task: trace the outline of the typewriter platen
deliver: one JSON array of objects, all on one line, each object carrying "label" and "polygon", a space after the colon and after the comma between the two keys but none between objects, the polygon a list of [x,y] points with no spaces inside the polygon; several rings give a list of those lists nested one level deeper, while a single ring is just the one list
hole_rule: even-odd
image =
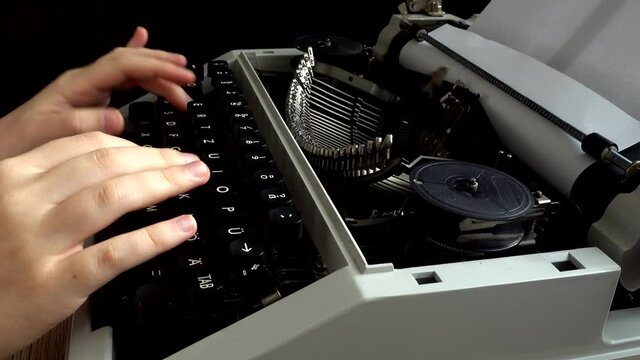
[{"label": "typewriter platen", "polygon": [[[198,359],[213,355],[220,359],[435,358],[610,358],[640,355],[640,329],[628,320],[637,317],[632,292],[618,287],[620,267],[599,249],[588,245],[589,222],[585,222],[579,206],[505,144],[480,99],[487,93],[463,80],[450,80],[451,65],[436,63],[430,73],[414,71],[372,55],[369,48],[355,46],[347,39],[330,37],[302,39],[298,49],[235,51],[222,56],[236,73],[268,145],[291,190],[312,239],[327,264],[328,274],[310,285],[221,330],[173,355],[173,359]],[[102,329],[88,333],[76,325],[71,358],[105,356],[96,344],[109,347],[110,335]],[[336,47],[349,49],[344,52],[332,52]]]}]

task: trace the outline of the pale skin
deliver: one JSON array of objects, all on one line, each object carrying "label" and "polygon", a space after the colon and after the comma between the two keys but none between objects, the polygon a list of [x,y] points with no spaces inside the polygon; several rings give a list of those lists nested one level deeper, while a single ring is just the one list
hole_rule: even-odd
[{"label": "pale skin", "polygon": [[125,48],[118,48],[85,67],[67,71],[29,101],[0,120],[0,359],[24,347],[70,315],[85,302],[90,294],[122,272],[180,244],[196,232],[197,225],[193,217],[187,214],[118,236],[88,247],[83,246],[86,240],[125,213],[151,205],[207,183],[210,171],[196,156],[167,149],[144,148],[116,136],[125,126],[119,110],[107,107],[112,89],[138,86],[164,97],[179,109],[185,110],[189,97],[180,86],[195,80],[194,74],[185,68],[187,61],[182,55],[144,48],[149,34],[144,28],[138,28]]}]

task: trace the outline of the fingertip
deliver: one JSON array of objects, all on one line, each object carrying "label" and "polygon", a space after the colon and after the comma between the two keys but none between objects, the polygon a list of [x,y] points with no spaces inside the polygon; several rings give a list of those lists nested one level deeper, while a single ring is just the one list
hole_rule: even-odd
[{"label": "fingertip", "polygon": [[181,232],[189,235],[193,235],[197,229],[197,223],[195,219],[192,215],[183,215],[173,220],[177,227]]},{"label": "fingertip", "polygon": [[127,47],[144,47],[146,44],[148,40],[148,33],[147,29],[141,26],[137,26],[131,38],[127,44]]},{"label": "fingertip", "polygon": [[121,133],[124,129],[124,119],[120,111],[114,108],[105,108],[102,113],[102,127],[103,131],[109,134],[113,135],[117,135]]},{"label": "fingertip", "polygon": [[204,162],[203,162],[199,160],[186,164],[185,166],[187,170],[194,178],[199,179],[204,179],[208,177],[210,173],[209,169]]},{"label": "fingertip", "polygon": [[177,56],[176,55],[177,60],[181,65],[186,66],[188,64],[188,60],[187,59],[184,55],[180,54],[176,54]]},{"label": "fingertip", "polygon": [[193,101],[193,99],[184,89],[180,88],[179,94],[182,102],[184,104],[184,108],[186,109],[189,102]]},{"label": "fingertip", "polygon": [[138,25],[135,30],[135,32],[145,36],[143,37],[147,38],[148,36],[148,32],[146,28],[142,26]]},{"label": "fingertip", "polygon": [[177,87],[177,93],[175,99],[175,103],[173,105],[177,107],[179,110],[183,111],[187,111],[189,102],[193,101],[193,99],[185,90],[180,87],[175,86]]}]

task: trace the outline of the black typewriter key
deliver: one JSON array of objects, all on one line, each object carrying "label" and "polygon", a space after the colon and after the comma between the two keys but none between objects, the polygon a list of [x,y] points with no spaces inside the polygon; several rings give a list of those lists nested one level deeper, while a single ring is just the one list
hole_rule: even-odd
[{"label": "black typewriter key", "polygon": [[[216,130],[212,124],[202,124],[195,128],[192,134],[196,144],[195,148],[206,152],[210,152],[212,151],[217,152],[221,151],[223,146],[220,142],[220,132]],[[205,142],[205,140],[213,140],[213,143]]]},{"label": "black typewriter key", "polygon": [[233,124],[233,139],[239,139],[245,137],[255,136],[259,134],[259,130],[257,125],[255,122],[247,121],[240,121],[242,122],[237,122]]},{"label": "black typewriter key", "polygon": [[178,267],[180,270],[180,279],[186,283],[189,287],[193,288],[219,290],[224,286],[224,275],[218,259],[207,255],[208,251],[204,247],[196,246],[192,246],[179,250],[180,255],[177,257]]},{"label": "black typewriter key", "polygon": [[232,96],[241,95],[242,93],[241,89],[236,85],[231,85],[222,88],[218,90],[218,94],[221,98],[223,102],[227,97]]},{"label": "black typewriter key", "polygon": [[160,109],[158,114],[159,118],[158,120],[161,122],[170,121],[175,121],[177,116],[177,110],[176,110],[172,107],[165,107],[161,109]]},{"label": "black typewriter key", "polygon": [[247,212],[242,204],[235,199],[231,198],[223,199],[216,202],[212,207],[214,214],[219,218],[236,218],[245,216]]},{"label": "black typewriter key", "polygon": [[209,114],[205,112],[194,112],[189,115],[192,123],[197,129],[200,125],[207,124],[212,124],[213,120]]},{"label": "black typewriter key", "polygon": [[169,217],[169,211],[168,206],[166,202],[150,205],[146,207],[135,211],[127,215],[127,216],[132,223],[136,223],[140,225],[139,227],[147,226],[160,221],[165,220]]},{"label": "black typewriter key", "polygon": [[205,271],[195,271],[188,276],[189,277],[188,281],[190,282],[190,288],[195,289],[199,295],[207,294],[211,292],[215,292],[221,290],[224,285],[223,277],[217,273],[209,269]]},{"label": "black typewriter key", "polygon": [[270,286],[273,280],[269,274],[268,270],[263,261],[263,256],[260,256],[254,259],[257,261],[250,261],[250,259],[242,260],[235,264],[237,269],[236,273],[239,277],[241,285],[245,288],[250,287],[250,288],[254,287],[258,284],[268,282]]},{"label": "black typewriter key", "polygon": [[245,154],[243,158],[245,165],[251,168],[262,168],[273,164],[273,159],[269,152],[263,151],[252,151]]},{"label": "black typewriter key", "polygon": [[[277,281],[271,275],[264,262],[264,251],[262,245],[256,243],[238,242],[230,245],[230,252],[233,253],[231,266],[233,275],[237,278],[238,290],[241,294],[244,302],[248,303],[252,306],[258,306],[274,302],[281,298],[277,289]],[[277,294],[274,298],[274,293]]]},{"label": "black typewriter key", "polygon": [[171,132],[181,132],[184,127],[182,123],[180,118],[172,111],[164,111],[168,114],[161,119],[159,123],[160,127],[162,128],[164,133]]},{"label": "black typewriter key", "polygon": [[197,192],[193,191],[180,194],[167,200],[167,208],[172,214],[176,216],[182,214],[193,212],[196,205],[196,193]]},{"label": "black typewriter key", "polygon": [[225,87],[237,85],[235,79],[231,76],[216,76],[211,79],[211,83],[215,90],[216,89],[221,89]]},{"label": "black typewriter key", "polygon": [[233,75],[232,71],[228,68],[214,68],[209,71],[208,76],[212,78],[229,77]]},{"label": "black typewriter key", "polygon": [[224,292],[226,277],[223,271],[214,271],[211,269],[205,270],[204,268],[199,271],[194,271],[185,276],[184,281],[187,292],[187,304],[188,310],[197,313],[213,313],[217,312],[218,308],[223,302]]},{"label": "black typewriter key", "polygon": [[183,86],[183,88],[192,99],[197,100],[201,99],[203,95],[203,91],[201,83],[198,81],[194,82],[188,83],[187,84]]},{"label": "black typewriter key", "polygon": [[298,240],[302,238],[303,231],[302,218],[297,209],[291,205],[270,209],[267,213],[268,224],[267,227],[267,236],[271,239],[277,241]]},{"label": "black typewriter key", "polygon": [[158,111],[161,111],[167,109],[171,109],[174,107],[173,106],[166,98],[162,97],[158,97],[156,103],[156,107]]},{"label": "black typewriter key", "polygon": [[248,111],[247,103],[243,95],[239,94],[235,95],[230,95],[222,98],[222,103],[225,108],[228,112],[236,110]]},{"label": "black typewriter key", "polygon": [[219,140],[215,135],[211,134],[210,135],[201,137],[197,135],[197,146],[201,151],[205,151],[216,150],[220,148],[221,144],[219,144]]},{"label": "black typewriter key", "polygon": [[217,151],[210,151],[201,153],[200,158],[209,168],[212,175],[218,175],[227,173],[230,169],[230,165],[226,158],[225,153]]},{"label": "black typewriter key", "polygon": [[202,81],[204,78],[204,66],[203,64],[199,64],[189,63],[186,67],[193,72],[195,74],[197,81]]},{"label": "black typewriter key", "polygon": [[214,117],[211,113],[203,112],[201,113],[194,113],[190,115],[190,124],[192,128],[192,132],[191,133],[200,138],[212,137],[215,133],[216,122],[214,121]]},{"label": "black typewriter key", "polygon": [[211,60],[207,62],[208,73],[209,72],[210,74],[213,70],[218,69],[228,69],[229,65],[227,61],[223,60]]},{"label": "black typewriter key", "polygon": [[278,169],[274,168],[267,168],[258,170],[253,173],[253,179],[255,184],[259,187],[265,188],[264,187],[282,183],[283,179],[282,175]]},{"label": "black typewriter key", "polygon": [[239,92],[234,93],[236,94],[228,94],[225,96],[221,98],[221,100],[225,106],[226,108],[241,107],[245,107],[247,106],[247,102],[243,94]]},{"label": "black typewriter key", "polygon": [[194,114],[203,113],[207,113],[208,111],[208,107],[204,102],[196,101],[189,101],[187,105],[187,111],[190,116],[193,116]]},{"label": "black typewriter key", "polygon": [[141,285],[135,292],[134,297],[134,316],[138,324],[145,326],[155,326],[163,323],[170,319],[176,318],[176,301],[175,292],[169,283],[159,281]]},{"label": "black typewriter key", "polygon": [[243,239],[235,239],[229,243],[229,254],[238,260],[249,260],[246,262],[262,262],[264,254],[264,246],[258,241],[252,238],[247,238]]},{"label": "black typewriter key", "polygon": [[137,125],[132,138],[135,143],[141,146],[152,147],[159,147],[162,141],[162,139],[158,132],[155,128],[149,125]]},{"label": "black typewriter key", "polygon": [[191,146],[187,141],[187,137],[183,127],[178,122],[174,121],[168,121],[162,124],[163,138],[163,146],[169,148],[179,151],[185,151]]},{"label": "black typewriter key", "polygon": [[199,246],[204,245],[203,233],[201,229],[199,229],[196,233],[186,240],[188,241],[184,243],[184,245],[195,244],[195,246]]},{"label": "black typewriter key", "polygon": [[258,135],[256,136],[250,136],[244,137],[239,139],[237,143],[240,150],[243,151],[262,150],[266,149],[266,143],[263,137]]},{"label": "black typewriter key", "polygon": [[229,120],[230,120],[232,124],[234,124],[240,121],[253,121],[254,119],[253,115],[250,111],[246,110],[235,110],[229,112]]},{"label": "black typewriter key", "polygon": [[139,102],[134,102],[129,105],[129,110],[128,121],[134,124],[138,124],[145,123],[149,124],[153,122],[155,118],[155,106],[153,102],[145,101]]},{"label": "black typewriter key", "polygon": [[230,242],[229,247],[229,252],[232,257],[232,260],[238,264],[251,266],[251,265],[262,262],[264,257],[264,246],[257,241],[250,238],[245,239],[237,239]]},{"label": "black typewriter key", "polygon": [[[182,245],[176,249],[177,255],[176,254],[178,268],[182,277],[189,277],[198,276],[204,273],[210,273],[214,266],[214,260],[207,255],[207,252],[204,247],[198,246],[188,246],[182,247]],[[184,245],[190,245],[189,243]]]},{"label": "black typewriter key", "polygon": [[287,189],[283,186],[277,186],[260,191],[260,198],[262,202],[267,208],[271,208],[288,204],[292,201],[289,193]]},{"label": "black typewriter key", "polygon": [[232,177],[221,174],[214,174],[205,187],[209,194],[217,198],[220,197],[234,197],[238,195],[238,191],[240,190],[240,186],[237,180]]},{"label": "black typewriter key", "polygon": [[175,249],[177,253],[181,254],[186,251],[192,251],[192,249],[199,249],[206,248],[211,242],[215,240],[215,235],[213,235],[209,228],[210,226],[209,221],[207,221],[208,217],[203,215],[202,211],[196,210],[193,215],[198,223],[198,229],[196,233],[189,238],[183,243]]},{"label": "black typewriter key", "polygon": [[236,240],[247,240],[251,237],[252,233],[251,229],[246,223],[239,221],[225,221],[225,224],[218,227],[216,233],[219,238],[218,243],[227,244]]}]

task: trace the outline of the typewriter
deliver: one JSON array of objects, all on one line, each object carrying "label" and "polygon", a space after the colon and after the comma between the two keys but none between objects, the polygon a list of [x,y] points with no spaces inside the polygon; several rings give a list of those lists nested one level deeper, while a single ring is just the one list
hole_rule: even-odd
[{"label": "typewriter", "polygon": [[[466,21],[444,14],[437,1],[410,1],[393,16],[372,48],[335,35],[301,37],[292,49],[234,50],[204,64],[201,79],[189,89],[196,99],[186,114],[178,116],[162,100],[148,94],[121,109],[127,118],[130,138],[146,145],[148,132],[159,134],[152,146],[194,147],[223,179],[188,195],[203,196],[208,210],[196,214],[203,232],[177,252],[141,265],[99,290],[75,316],[69,359],[138,359],[390,359],[452,358],[456,359],[629,358],[640,356],[640,321],[635,250],[640,233],[636,213],[640,206],[638,184],[640,123],[576,81],[512,49],[474,34]],[[606,125],[594,122],[585,112],[566,110],[545,100],[554,87],[528,87],[526,79],[552,74],[561,91],[574,91],[581,107],[603,107],[612,121]],[[178,206],[181,199],[173,199],[129,215],[106,231],[118,231]],[[485,60],[486,48],[493,56],[520,63],[521,78],[512,79],[501,62]],[[229,215],[229,207],[247,207],[243,222]],[[145,110],[157,121],[155,125],[138,120]],[[217,167],[219,154],[229,157],[231,166]],[[182,260],[182,270],[164,266]],[[239,197],[223,196],[235,187]],[[181,133],[172,127],[183,121]]]}]

